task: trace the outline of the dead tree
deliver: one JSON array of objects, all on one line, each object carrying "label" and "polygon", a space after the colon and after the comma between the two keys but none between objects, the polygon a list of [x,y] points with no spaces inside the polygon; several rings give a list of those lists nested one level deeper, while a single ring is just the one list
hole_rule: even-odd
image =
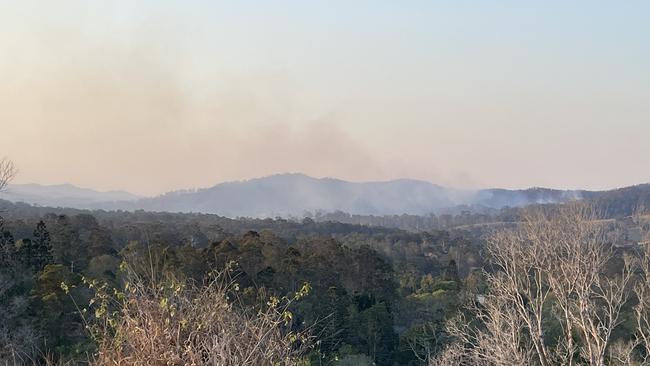
[{"label": "dead tree", "polygon": [[[606,273],[606,267],[612,258],[612,247],[605,240],[603,227],[593,209],[585,204],[568,204],[552,212],[537,209],[528,211],[523,222],[515,229],[497,232],[489,239],[487,249],[494,270],[486,273],[489,291],[482,306],[475,306],[474,326],[468,321],[466,326],[452,325],[450,329],[474,363],[489,365],[520,364],[545,366],[558,364],[573,365],[575,357],[580,356],[588,365],[605,366],[608,349],[612,342],[612,332],[620,323],[619,316],[629,294],[626,288],[632,277],[631,263],[627,260],[619,274],[611,276]],[[549,339],[549,327],[551,323],[561,324],[564,333],[557,339]]]},{"label": "dead tree", "polygon": [[14,178],[17,173],[17,169],[12,161],[4,158],[0,161],[0,193],[6,188],[10,181]]}]

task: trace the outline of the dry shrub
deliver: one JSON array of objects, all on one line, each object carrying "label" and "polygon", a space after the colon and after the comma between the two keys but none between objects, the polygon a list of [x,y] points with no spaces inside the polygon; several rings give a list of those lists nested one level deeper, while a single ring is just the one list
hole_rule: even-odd
[{"label": "dry shrub", "polygon": [[98,352],[91,364],[100,366],[109,365],[299,365],[308,340],[305,334],[290,332],[292,315],[288,310],[289,305],[307,294],[310,288],[307,284],[297,293],[290,297],[277,298],[271,297],[266,305],[254,308],[241,306],[237,299],[238,287],[224,271],[213,276],[206,284],[199,286],[168,276],[165,280],[152,282],[132,273],[128,275],[126,291],[109,294],[105,285],[90,284],[97,292],[91,307],[92,319],[88,325],[98,344]]},{"label": "dry shrub", "polygon": [[74,366],[78,364],[71,361],[65,361],[61,360],[55,361],[56,357],[50,353],[44,353],[37,351],[33,352],[39,356],[35,356],[18,351],[14,351],[11,353],[3,354],[0,358],[0,366]]},{"label": "dry shrub", "polygon": [[[623,320],[623,308],[628,302],[635,267],[633,259],[625,255],[618,268],[611,268],[616,254],[606,235],[605,227],[593,207],[582,203],[571,203],[548,213],[541,208],[531,209],[516,229],[495,232],[489,239],[486,248],[494,271],[484,272],[490,292],[482,295],[482,301],[473,298],[468,304],[469,316],[448,323],[447,330],[457,341],[430,365],[459,365],[459,356],[469,360],[472,365],[508,366],[513,365],[538,365],[542,366],[587,364],[597,366],[608,364],[632,364],[636,345],[615,345],[614,332]],[[552,336],[554,323],[560,326],[561,332]],[[647,314],[645,307],[636,306],[637,313]]]}]

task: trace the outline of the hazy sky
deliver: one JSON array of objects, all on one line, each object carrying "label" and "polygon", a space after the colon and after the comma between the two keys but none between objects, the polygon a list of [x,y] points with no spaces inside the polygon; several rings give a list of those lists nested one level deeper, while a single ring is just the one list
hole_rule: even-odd
[{"label": "hazy sky", "polygon": [[155,194],[172,189],[209,186],[222,181],[289,172],[356,180],[415,178],[458,187],[511,187],[608,188],[650,181],[650,1],[644,1],[278,1],[27,1],[0,0],[0,155],[12,158],[21,170],[16,182],[69,183],[103,190],[123,189],[142,194]]}]

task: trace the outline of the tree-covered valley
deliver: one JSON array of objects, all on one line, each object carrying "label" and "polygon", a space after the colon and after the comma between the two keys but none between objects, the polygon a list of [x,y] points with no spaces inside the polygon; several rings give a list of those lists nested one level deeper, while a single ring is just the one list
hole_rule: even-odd
[{"label": "tree-covered valley", "polygon": [[650,366],[650,9],[650,1],[516,1],[344,1],[62,0],[0,0],[0,366]]},{"label": "tree-covered valley", "polygon": [[[528,211],[544,212],[551,221],[563,216],[563,205],[545,205],[514,210],[506,224],[461,226],[444,230],[410,230],[345,223],[329,219],[233,219],[207,214],[101,211],[40,207],[1,201],[2,277],[0,341],[2,358],[30,362],[86,363],[107,352],[106,337],[126,336],[112,326],[129,315],[120,299],[130,286],[140,289],[132,300],[143,303],[150,296],[163,296],[147,287],[177,284],[200,288],[219,271],[218,277],[230,281],[221,290],[232,312],[266,311],[266,316],[289,314],[290,320],[275,323],[280,336],[290,334],[301,339],[280,346],[294,350],[297,364],[324,365],[421,365],[433,362],[460,339],[449,327],[460,315],[467,316],[494,290],[494,275],[503,269],[494,256],[493,237],[517,231],[527,220]],[[624,216],[609,215],[597,218],[603,234],[602,250],[613,252],[603,264],[602,272],[613,277],[624,256],[638,255],[650,224],[643,214]],[[634,312],[636,300],[631,286],[609,342],[635,340]],[[545,336],[552,343],[562,327],[553,325]],[[123,339],[121,344],[110,344],[128,355],[130,339]],[[576,364],[589,363],[575,350]],[[643,349],[634,346],[634,355],[643,355]],[[152,355],[146,362],[164,362],[160,359]],[[98,323],[104,324],[98,337]],[[185,363],[182,351],[178,362]],[[159,299],[154,306],[167,303]],[[172,348],[173,340],[164,346]],[[499,215],[494,222],[503,222]]]}]

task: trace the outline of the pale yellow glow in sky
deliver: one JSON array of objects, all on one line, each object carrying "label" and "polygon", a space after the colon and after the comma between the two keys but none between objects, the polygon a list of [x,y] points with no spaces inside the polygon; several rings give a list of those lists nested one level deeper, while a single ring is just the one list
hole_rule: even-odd
[{"label": "pale yellow glow in sky", "polygon": [[271,6],[192,2],[98,2],[86,1],[40,2],[0,2],[0,155],[13,159],[21,171],[16,182],[69,183],[102,190],[121,189],[148,195],[175,189],[210,186],[222,181],[289,172],[356,180],[415,178],[458,187],[507,187],[610,188],[650,181],[650,28],[640,15],[650,9],[641,2],[616,8],[546,2],[529,9],[517,1],[501,8],[417,3],[401,9],[394,2],[324,3],[315,9],[300,2],[282,2]]}]

